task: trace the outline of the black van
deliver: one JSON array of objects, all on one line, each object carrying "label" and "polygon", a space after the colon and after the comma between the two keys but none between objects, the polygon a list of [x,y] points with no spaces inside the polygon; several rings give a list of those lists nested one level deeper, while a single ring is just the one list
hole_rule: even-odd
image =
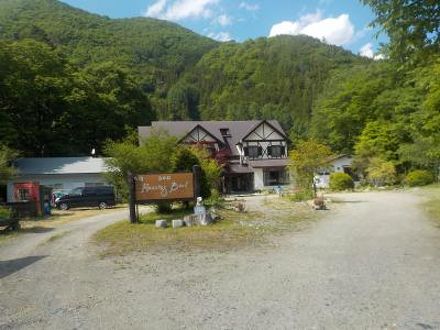
[{"label": "black van", "polygon": [[97,186],[95,187],[81,187],[73,189],[68,195],[65,195],[56,199],[55,203],[56,207],[62,210],[66,210],[70,208],[79,207],[99,207],[100,209],[104,209],[110,206],[115,206],[115,196],[114,192],[113,187],[109,186]]}]

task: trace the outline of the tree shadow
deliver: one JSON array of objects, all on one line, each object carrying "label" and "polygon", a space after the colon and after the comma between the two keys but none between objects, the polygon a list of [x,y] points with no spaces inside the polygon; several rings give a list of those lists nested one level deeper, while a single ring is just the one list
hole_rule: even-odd
[{"label": "tree shadow", "polygon": [[22,233],[45,233],[50,232],[54,230],[54,228],[38,226],[35,227],[23,228],[19,231]]},{"label": "tree shadow", "polygon": [[21,258],[3,261],[0,261],[0,279],[10,275],[36,262],[48,256],[29,256],[27,257]]}]

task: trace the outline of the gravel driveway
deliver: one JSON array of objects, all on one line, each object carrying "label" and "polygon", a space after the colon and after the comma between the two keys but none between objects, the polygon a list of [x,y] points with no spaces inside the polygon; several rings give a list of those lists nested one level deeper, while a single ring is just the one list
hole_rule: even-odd
[{"label": "gravel driveway", "polygon": [[101,219],[88,219],[61,227],[56,232],[26,235],[0,246],[0,329],[18,328],[35,329],[299,329],[440,329],[440,230],[433,225],[418,208],[419,197],[409,192],[376,192],[337,195],[342,202],[335,205],[322,220],[312,223],[304,229],[276,238],[275,244],[223,253],[174,253],[136,254],[126,257],[98,258],[98,247],[89,242],[90,234],[116,219],[118,215]]}]

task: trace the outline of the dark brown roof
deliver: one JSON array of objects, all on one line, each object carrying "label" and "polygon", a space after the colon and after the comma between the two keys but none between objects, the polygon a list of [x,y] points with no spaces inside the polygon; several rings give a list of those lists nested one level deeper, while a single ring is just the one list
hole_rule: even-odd
[{"label": "dark brown roof", "polygon": [[249,166],[247,166],[239,164],[231,164],[228,169],[229,169],[229,173],[243,174],[248,173],[253,173],[253,169]]},{"label": "dark brown roof", "polygon": [[[224,141],[226,142],[220,131],[222,129],[229,129],[230,136],[227,141],[233,155],[238,155],[237,151],[235,147],[242,139],[245,136],[252,130],[262,123],[262,120],[250,120],[246,121],[154,121],[149,127],[143,126],[138,128],[139,138],[141,140],[149,136],[154,128],[166,131],[169,134],[177,137],[182,138],[197,126],[199,125],[205,129],[220,141]],[[267,122],[279,131],[285,135],[284,131],[277,120],[268,120]]]},{"label": "dark brown roof", "polygon": [[249,165],[254,168],[273,167],[284,167],[288,165],[289,163],[289,159],[285,158],[280,158],[282,159],[267,159],[261,160],[249,161]]}]

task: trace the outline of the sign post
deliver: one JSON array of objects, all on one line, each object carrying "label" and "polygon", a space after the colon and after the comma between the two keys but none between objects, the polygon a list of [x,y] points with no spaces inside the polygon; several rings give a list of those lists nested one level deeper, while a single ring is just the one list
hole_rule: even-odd
[{"label": "sign post", "polygon": [[200,185],[201,171],[200,166],[196,165],[192,168],[193,172],[186,173],[152,174],[135,176],[130,172],[127,178],[129,186],[129,199],[130,221],[132,223],[138,222],[138,217],[136,207],[139,203],[154,203],[166,201],[186,201],[184,202],[194,201],[200,194]]},{"label": "sign post", "polygon": [[133,223],[131,224],[137,223],[136,206],[136,198],[135,194],[136,190],[135,178],[131,172],[129,172],[127,178],[128,182],[129,194],[129,205],[130,223]]},{"label": "sign post", "polygon": [[201,178],[201,169],[199,165],[195,165],[192,167],[193,175],[194,194],[194,198],[200,197],[201,195],[201,184],[200,186]]}]

